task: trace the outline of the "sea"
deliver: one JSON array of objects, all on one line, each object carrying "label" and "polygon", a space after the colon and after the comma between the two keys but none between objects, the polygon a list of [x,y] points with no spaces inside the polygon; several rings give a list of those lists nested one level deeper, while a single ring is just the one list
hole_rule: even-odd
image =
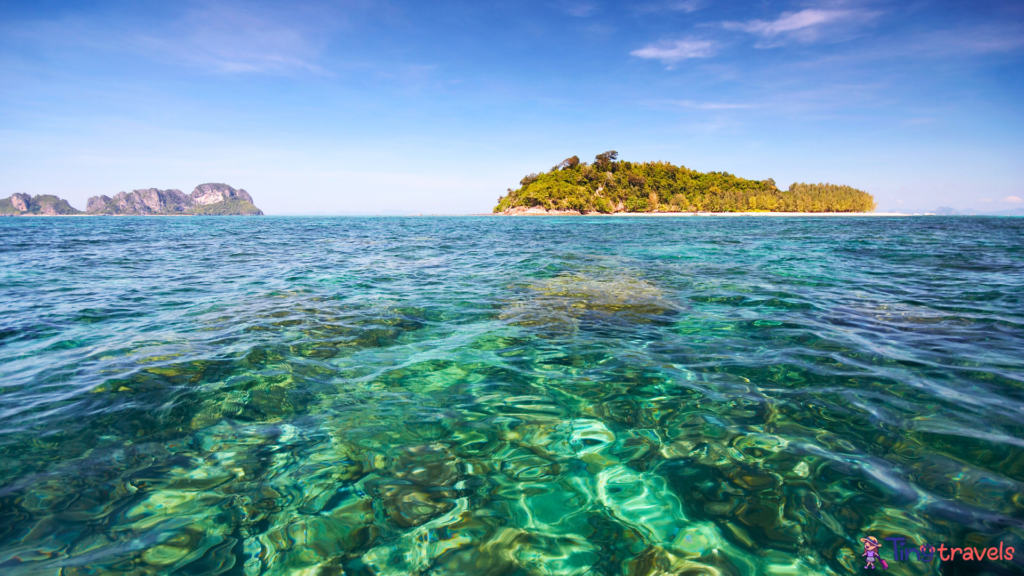
[{"label": "sea", "polygon": [[[389,217],[0,218],[0,575],[627,575],[826,575],[863,573],[865,537],[877,538],[889,569],[899,574],[1020,574],[1024,555],[1024,218],[970,217],[843,218]],[[1017,548],[1014,560],[896,560],[887,536],[911,545]]]}]

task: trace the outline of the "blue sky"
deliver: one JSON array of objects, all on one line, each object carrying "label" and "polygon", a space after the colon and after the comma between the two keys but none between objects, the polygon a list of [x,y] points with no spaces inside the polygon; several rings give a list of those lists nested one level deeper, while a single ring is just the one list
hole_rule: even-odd
[{"label": "blue sky", "polygon": [[719,2],[708,0],[501,2],[11,2],[0,0],[0,198],[15,192],[59,194],[81,209],[89,196],[147,187],[190,189],[201,182],[224,182],[247,189],[266,212],[276,214],[422,212],[429,213],[489,212],[499,196],[527,173],[547,169],[573,153],[586,160],[610,148],[629,161],[664,160],[699,170],[722,170],[750,178],[773,178],[783,188],[796,181],[845,183],[873,192],[882,209],[917,211],[943,206],[997,210],[1024,205],[1024,2],[839,1]]}]

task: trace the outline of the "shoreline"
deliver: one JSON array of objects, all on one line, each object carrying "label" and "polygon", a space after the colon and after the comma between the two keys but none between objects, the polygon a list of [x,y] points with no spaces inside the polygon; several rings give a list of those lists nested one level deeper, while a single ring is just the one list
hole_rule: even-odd
[{"label": "shoreline", "polygon": [[[928,216],[932,214],[914,214],[890,212],[721,212],[624,212],[607,214],[603,213],[581,213],[573,211],[532,211],[513,213],[426,214],[392,215],[319,215],[323,217],[431,217],[441,216],[450,217],[457,216],[476,217],[480,216],[529,217],[699,217],[903,217]],[[113,218],[130,217],[202,217],[211,215],[187,214],[17,214],[0,215],[0,218],[95,218],[109,217]],[[245,215],[219,215],[223,216],[247,216]],[[309,217],[304,215],[291,215],[296,216]]]},{"label": "shoreline", "polygon": [[[87,217],[91,218],[96,217],[189,217],[208,216],[210,215],[192,214],[29,214],[8,214],[0,215],[0,218],[10,217],[15,218],[32,218],[39,217],[46,218]],[[224,216],[238,216],[234,214]]]},{"label": "shoreline", "polygon": [[530,210],[517,213],[499,213],[490,215],[511,217],[528,216],[548,217],[557,216],[587,216],[610,217],[911,217],[916,215],[912,214],[889,212],[624,212],[608,214],[600,213],[581,213],[574,211],[538,211]]}]

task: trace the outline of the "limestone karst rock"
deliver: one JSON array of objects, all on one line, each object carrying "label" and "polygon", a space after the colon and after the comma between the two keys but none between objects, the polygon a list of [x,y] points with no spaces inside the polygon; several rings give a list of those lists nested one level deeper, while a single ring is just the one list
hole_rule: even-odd
[{"label": "limestone karst rock", "polygon": [[0,199],[0,215],[9,216],[21,216],[44,215],[52,216],[63,215],[73,215],[81,213],[66,201],[54,195],[39,195],[33,196],[23,193],[16,193],[7,198]]},{"label": "limestone karst rock", "polygon": [[177,214],[186,213],[192,204],[190,198],[179,190],[174,189],[164,190],[151,188],[118,193],[113,198],[103,195],[90,198],[87,202],[87,212],[92,213],[135,214],[141,215],[158,214]]},{"label": "limestone karst rock", "polygon": [[[128,192],[120,192],[112,196],[102,195],[90,197],[86,205],[86,214],[91,215],[263,215],[262,211],[254,205],[251,195],[243,189],[236,189],[226,184],[208,183],[199,185],[189,195],[177,189],[162,190],[157,188],[139,189]],[[53,216],[82,214],[66,201],[54,195],[41,195],[33,196],[23,193],[15,193],[11,197],[0,199],[0,215],[10,216],[29,215],[42,215]]]},{"label": "limestone karst rock", "polygon": [[21,193],[14,193],[10,199],[12,204],[15,209],[22,212],[28,212],[32,197],[27,194]]},{"label": "limestone karst rock", "polygon": [[232,199],[237,199],[245,201],[251,204],[253,203],[252,197],[243,189],[237,190],[226,184],[221,184],[210,183],[197,186],[193,191],[190,196],[194,204],[207,205]]},{"label": "limestone karst rock", "polygon": [[156,215],[191,214],[236,215],[248,214],[261,216],[262,212],[254,206],[252,198],[245,190],[237,189],[225,184],[210,183],[197,186],[190,195],[175,189],[160,190],[155,188],[135,190],[131,192],[121,192],[112,197],[102,195],[89,198],[86,209],[89,214]]}]

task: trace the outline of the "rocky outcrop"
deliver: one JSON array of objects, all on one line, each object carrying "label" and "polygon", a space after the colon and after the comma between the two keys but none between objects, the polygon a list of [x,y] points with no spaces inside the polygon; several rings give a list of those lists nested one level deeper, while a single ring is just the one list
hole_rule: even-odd
[{"label": "rocky outcrop", "polygon": [[86,208],[89,214],[140,215],[211,214],[231,215],[238,214],[247,214],[262,215],[261,211],[253,205],[252,197],[244,190],[234,188],[225,184],[210,183],[199,185],[188,195],[176,189],[159,190],[155,188],[134,190],[130,192],[120,192],[112,198],[104,195],[89,198]]},{"label": "rocky outcrop", "polygon": [[158,214],[184,214],[193,206],[190,197],[175,189],[161,190],[154,188],[117,193],[113,198],[104,195],[89,198],[87,202],[87,212],[93,213],[147,215]]},{"label": "rocky outcrop", "polygon": [[108,202],[111,200],[109,196],[102,195],[98,196],[90,197],[87,202],[86,208],[86,212],[91,213],[95,213],[103,211]]},{"label": "rocky outcrop", "polygon": [[243,189],[237,190],[226,184],[215,184],[211,183],[197,186],[190,195],[193,203],[200,205],[207,205],[229,200],[234,199],[238,199],[253,204],[253,198]]},{"label": "rocky outcrop", "polygon": [[[234,188],[226,184],[210,183],[197,186],[190,195],[175,189],[162,190],[154,188],[134,190],[130,192],[120,192],[112,197],[104,195],[89,197],[85,212],[90,215],[260,215],[264,214],[253,203],[252,197],[244,190]],[[82,213],[70,206],[67,201],[53,195],[30,196],[24,193],[15,193],[11,197],[0,199],[0,215],[16,216],[23,215],[44,215],[49,216],[76,215]]]},{"label": "rocky outcrop", "polygon": [[81,213],[69,205],[67,201],[53,195],[37,195],[33,197],[23,193],[16,193],[8,198],[0,199],[0,215],[25,216],[44,215],[49,216],[72,215]]},{"label": "rocky outcrop", "polygon": [[31,198],[28,194],[22,193],[14,193],[10,199],[15,210],[22,212],[27,212],[30,210]]},{"label": "rocky outcrop", "polygon": [[548,210],[541,206],[525,207],[520,206],[507,209],[500,213],[501,215],[524,216],[550,216],[581,215],[580,211],[570,209],[566,210]]}]

